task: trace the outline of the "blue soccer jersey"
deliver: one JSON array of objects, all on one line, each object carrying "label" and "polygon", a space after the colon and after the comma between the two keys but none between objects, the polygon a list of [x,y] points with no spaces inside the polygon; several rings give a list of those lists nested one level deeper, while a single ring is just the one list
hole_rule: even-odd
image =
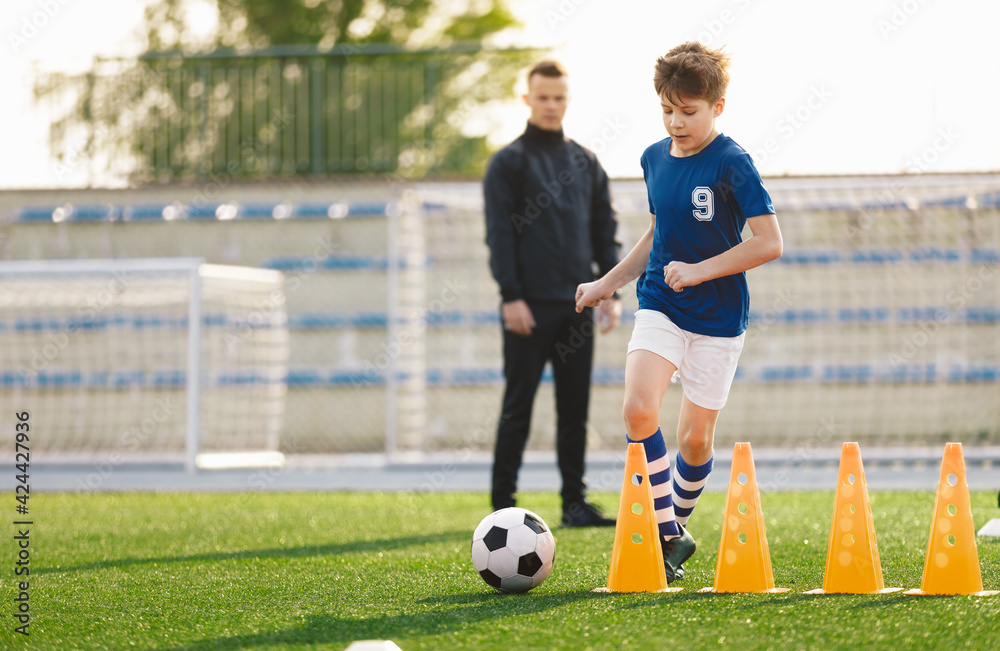
[{"label": "blue soccer jersey", "polygon": [[664,267],[672,261],[696,263],[715,256],[739,244],[747,217],[775,213],[772,203],[749,154],[729,137],[720,134],[700,152],[690,157],[676,157],[669,154],[671,139],[667,138],[648,147],[642,155],[641,160],[651,213],[655,215],[654,239],[647,267],[638,280],[637,293],[640,308],[661,311],[680,328],[698,334],[733,338],[744,332],[748,326],[749,295],[745,272],[723,277],[675,292],[664,282]]}]

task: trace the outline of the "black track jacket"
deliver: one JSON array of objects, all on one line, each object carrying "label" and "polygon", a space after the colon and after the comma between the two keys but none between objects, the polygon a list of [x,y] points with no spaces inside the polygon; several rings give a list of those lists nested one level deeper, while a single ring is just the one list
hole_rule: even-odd
[{"label": "black track jacket", "polygon": [[520,137],[496,153],[491,160],[484,181],[486,224],[486,242],[490,250],[490,265],[504,302],[520,299],[540,301],[574,301],[577,285],[595,279],[594,262],[602,276],[618,262],[620,245],[615,238],[617,223],[610,199],[607,175],[594,154],[563,134],[544,130],[529,123]]}]

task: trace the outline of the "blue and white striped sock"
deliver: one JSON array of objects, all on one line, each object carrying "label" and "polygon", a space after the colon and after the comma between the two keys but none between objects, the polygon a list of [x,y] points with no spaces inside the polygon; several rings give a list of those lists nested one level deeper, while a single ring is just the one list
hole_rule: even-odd
[{"label": "blue and white striped sock", "polygon": [[675,470],[673,478],[673,497],[676,521],[681,525],[685,526],[706,484],[714,465],[714,455],[705,464],[697,466],[690,465],[684,461],[680,453],[677,453],[675,461]]},{"label": "blue and white striped sock", "polygon": [[640,441],[635,441],[626,436],[628,443],[639,442],[643,444],[647,462],[651,489],[654,500],[653,506],[660,533],[664,540],[669,540],[680,535],[680,531],[675,516],[671,492],[672,488],[669,459],[661,430],[657,429],[655,433],[649,437]]}]

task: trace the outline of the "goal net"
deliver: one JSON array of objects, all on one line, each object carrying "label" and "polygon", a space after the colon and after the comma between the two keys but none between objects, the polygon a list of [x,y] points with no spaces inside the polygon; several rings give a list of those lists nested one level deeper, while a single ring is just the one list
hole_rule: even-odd
[{"label": "goal net", "polygon": [[[971,444],[996,445],[1000,440],[1000,194],[996,175],[970,178],[768,179],[784,238],[784,256],[748,273],[751,296],[750,326],[732,391],[716,432],[716,450],[746,440],[799,457],[852,440],[870,446],[902,448],[958,440]],[[429,450],[489,450],[496,430],[503,387],[498,290],[490,275],[480,196],[451,193],[445,200],[427,192],[427,198],[443,205],[422,218],[427,261],[424,290],[426,298],[427,422],[420,445]],[[589,450],[621,450],[623,431],[621,412],[625,355],[637,306],[634,282],[622,289],[623,325],[596,339],[588,440]],[[619,219],[618,236],[627,252],[650,225],[647,195],[642,181],[617,181],[612,188]],[[529,450],[553,450],[556,436],[552,376],[547,369],[535,404]],[[680,383],[668,391],[659,414],[664,431],[676,425],[682,394]]]},{"label": "goal net", "polygon": [[222,454],[277,452],[284,411],[288,357],[288,334],[281,272],[204,263],[198,259],[173,258],[60,261],[2,262],[0,270],[0,414],[29,411],[35,429],[30,446],[37,459],[58,460],[104,459],[116,463],[126,459],[183,459],[189,469],[219,461]]}]

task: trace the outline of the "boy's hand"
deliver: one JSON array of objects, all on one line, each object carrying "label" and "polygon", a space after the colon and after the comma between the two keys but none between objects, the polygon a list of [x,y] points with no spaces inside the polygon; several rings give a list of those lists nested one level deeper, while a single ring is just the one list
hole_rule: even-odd
[{"label": "boy's hand", "polygon": [[613,296],[614,290],[608,291],[603,288],[599,280],[594,282],[580,284],[577,289],[575,298],[576,302],[576,312],[579,313],[586,307],[596,307],[601,305],[602,301]]},{"label": "boy's hand", "polygon": [[664,278],[666,285],[676,292],[680,292],[685,288],[694,286],[699,284],[704,281],[698,274],[698,266],[695,264],[690,264],[677,261],[673,261],[664,267]]}]

